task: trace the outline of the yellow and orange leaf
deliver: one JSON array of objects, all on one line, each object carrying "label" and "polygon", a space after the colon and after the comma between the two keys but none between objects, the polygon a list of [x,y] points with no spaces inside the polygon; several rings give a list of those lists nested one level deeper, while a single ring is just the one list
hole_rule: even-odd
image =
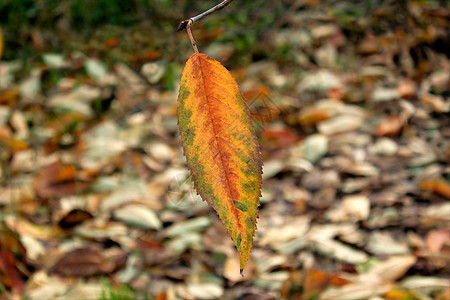
[{"label": "yellow and orange leaf", "polygon": [[419,187],[420,189],[429,191],[434,192],[443,196],[450,199],[450,183],[443,179],[442,179],[436,178],[438,179],[430,179],[420,182]]},{"label": "yellow and orange leaf", "polygon": [[256,227],[261,185],[262,163],[259,147],[248,108],[238,86],[228,71],[220,63],[204,54],[200,53],[194,53],[187,62],[182,75],[178,100],[178,120],[182,142],[188,165],[197,191],[216,211],[233,239],[240,254],[240,264],[241,274],[249,256]]}]

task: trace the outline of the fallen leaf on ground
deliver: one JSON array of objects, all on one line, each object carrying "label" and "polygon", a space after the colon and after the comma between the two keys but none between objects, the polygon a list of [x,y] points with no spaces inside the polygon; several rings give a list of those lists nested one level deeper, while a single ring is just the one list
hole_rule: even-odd
[{"label": "fallen leaf on ground", "polygon": [[387,118],[383,119],[378,125],[374,133],[378,136],[393,136],[397,135],[403,126],[403,123],[398,116],[392,115]]},{"label": "fallen leaf on ground", "polygon": [[426,245],[427,247],[430,251],[435,253],[441,251],[442,247],[446,244],[450,244],[450,231],[447,229],[442,229],[438,230],[433,230],[428,233],[426,237]]},{"label": "fallen leaf on ground", "polygon": [[75,276],[86,277],[101,274],[106,274],[111,272],[115,267],[114,263],[103,256],[101,249],[94,247],[88,247],[74,250],[65,254],[49,269],[49,273],[57,274],[63,276]]},{"label": "fallen leaf on ground", "polygon": [[449,199],[450,199],[450,183],[443,179],[430,179],[428,180],[420,181],[419,186],[421,189],[437,193]]},{"label": "fallen leaf on ground", "polygon": [[80,180],[76,178],[76,170],[74,166],[70,165],[65,165],[60,161],[58,161],[42,169],[35,177],[34,186],[39,197],[43,198],[60,197],[82,192],[88,187],[88,183]]}]

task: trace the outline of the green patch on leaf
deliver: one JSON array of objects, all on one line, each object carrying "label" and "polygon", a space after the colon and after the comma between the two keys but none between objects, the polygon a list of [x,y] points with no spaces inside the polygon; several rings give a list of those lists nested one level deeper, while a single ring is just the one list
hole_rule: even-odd
[{"label": "green patch on leaf", "polygon": [[237,208],[242,211],[245,212],[249,211],[248,210],[248,208],[244,203],[234,200],[234,204],[236,207]]}]

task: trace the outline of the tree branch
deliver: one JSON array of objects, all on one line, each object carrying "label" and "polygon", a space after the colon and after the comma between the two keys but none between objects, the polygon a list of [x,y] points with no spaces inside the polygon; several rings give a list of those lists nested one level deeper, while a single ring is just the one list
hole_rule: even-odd
[{"label": "tree branch", "polygon": [[204,18],[210,14],[225,7],[235,0],[225,0],[208,10],[196,16],[182,21],[179,26],[178,25],[177,31],[182,31],[186,29],[189,21],[191,21],[190,25]]}]

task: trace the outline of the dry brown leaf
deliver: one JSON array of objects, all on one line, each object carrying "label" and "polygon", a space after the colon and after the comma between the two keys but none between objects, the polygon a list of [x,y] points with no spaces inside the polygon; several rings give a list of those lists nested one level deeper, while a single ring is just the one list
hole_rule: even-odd
[{"label": "dry brown leaf", "polygon": [[304,125],[305,126],[310,126],[318,124],[318,123],[328,119],[331,117],[330,111],[323,109],[318,108],[314,108],[310,107],[312,108],[306,108],[301,111],[298,118],[300,124]]},{"label": "dry brown leaf", "polygon": [[31,300],[51,299],[55,299],[59,296],[65,293],[69,289],[71,285],[68,281],[63,281],[56,277],[58,276],[49,276],[45,270],[39,270],[32,275],[29,279],[27,283],[26,292],[27,297]]},{"label": "dry brown leaf", "polygon": [[[26,210],[29,208],[33,211],[36,205],[35,201],[35,191],[31,183],[21,185],[8,187],[9,188],[0,189],[0,204],[4,205],[7,204],[12,204],[20,206],[22,209]],[[25,209],[25,205],[27,206]]]},{"label": "dry brown leaf", "polygon": [[398,93],[400,97],[408,99],[410,99],[414,97],[416,93],[417,89],[417,84],[412,80],[408,78],[400,82],[397,88]]},{"label": "dry brown leaf", "polygon": [[11,250],[7,249],[0,249],[0,282],[5,286],[12,289],[14,293],[20,295],[24,291],[25,284],[21,277],[17,268],[17,262]]},{"label": "dry brown leaf", "polygon": [[383,299],[390,299],[394,300],[399,299],[409,299],[413,297],[409,292],[403,290],[393,289],[384,294],[383,297]]},{"label": "dry brown leaf", "polygon": [[[101,282],[92,283],[80,282],[77,284],[71,286],[67,293],[64,294],[64,299],[71,299],[75,300],[82,299],[103,299],[105,292],[105,284]],[[107,297],[111,297],[106,292]],[[116,296],[119,297],[126,297],[124,296]],[[130,297],[129,295],[126,296]]]},{"label": "dry brown leaf", "polygon": [[187,289],[188,293],[197,299],[217,299],[223,296],[224,291],[223,287],[217,284],[207,283],[204,284],[189,284],[187,285]]},{"label": "dry brown leaf", "polygon": [[367,254],[359,250],[353,249],[353,248],[332,239],[318,238],[311,236],[310,239],[317,251],[329,257],[336,258],[334,259],[352,264],[358,264],[366,262],[369,258]]},{"label": "dry brown leaf", "polygon": [[357,52],[360,54],[366,55],[378,53],[380,49],[380,42],[378,38],[372,34],[367,34],[362,41],[358,44],[357,48]]},{"label": "dry brown leaf", "polygon": [[425,180],[421,182],[420,181],[419,187],[420,189],[429,191],[434,192],[443,196],[450,199],[450,183],[443,179],[428,179],[430,180]]},{"label": "dry brown leaf", "polygon": [[437,295],[435,299],[438,300],[450,300],[450,288],[445,288],[447,289],[444,289]]},{"label": "dry brown leaf", "polygon": [[429,250],[434,253],[440,252],[443,247],[446,243],[450,245],[450,230],[448,229],[442,229],[438,230],[433,230],[429,232],[428,233],[426,239],[426,245]]},{"label": "dry brown leaf", "polygon": [[88,247],[84,248],[76,249],[65,254],[49,269],[49,273],[57,274],[63,276],[73,276],[84,277],[102,274],[106,274],[111,272],[114,270],[115,266],[113,262],[105,258],[102,254],[102,250],[96,247]]},{"label": "dry brown leaf", "polygon": [[130,204],[123,207],[116,209],[113,214],[115,218],[131,226],[135,226],[141,228],[158,230],[162,227],[162,223],[154,211],[144,205],[134,204]]},{"label": "dry brown leaf", "polygon": [[240,267],[240,264],[239,259],[237,256],[228,257],[224,264],[223,269],[223,276],[227,279],[233,282],[237,282],[242,281],[248,279],[249,268],[247,267],[244,271],[244,277],[240,275],[238,271]]},{"label": "dry brown leaf", "polygon": [[410,276],[401,281],[401,286],[404,288],[415,291],[436,291],[448,289],[450,288],[450,281],[446,278],[442,278],[431,276]]},{"label": "dry brown leaf", "polygon": [[322,271],[318,270],[310,270],[306,275],[303,285],[303,293],[302,297],[305,299],[309,299],[317,297],[317,295],[327,287],[329,283],[329,278],[328,274]]},{"label": "dry brown leaf", "polygon": [[300,139],[298,135],[295,131],[290,128],[286,126],[287,127],[273,128],[264,128],[264,129],[261,133],[262,137],[272,144],[272,142],[275,147],[286,147],[292,145],[298,141]]},{"label": "dry brown leaf", "polygon": [[381,295],[389,291],[389,287],[372,286],[368,284],[362,283],[352,283],[339,288],[334,289],[330,289],[320,295],[319,300],[338,300],[361,299],[370,299],[371,297]]},{"label": "dry brown leaf", "polygon": [[52,225],[38,225],[34,224],[23,218],[8,217],[4,220],[9,229],[16,232],[20,235],[29,235],[33,237],[48,241],[49,240],[61,237],[63,233],[59,227]]},{"label": "dry brown leaf", "polygon": [[86,211],[79,209],[73,209],[62,218],[58,223],[59,226],[64,229],[71,228],[84,222],[85,221],[93,218],[92,214]]},{"label": "dry brown leaf", "polygon": [[7,137],[1,140],[0,141],[0,146],[2,145],[9,149],[14,153],[16,153],[23,150],[29,149],[30,145],[27,142],[12,136],[11,137]]},{"label": "dry brown leaf", "polygon": [[42,169],[35,177],[34,186],[39,197],[43,198],[60,197],[82,192],[88,187],[88,183],[84,181],[79,180],[75,177],[76,173],[75,168],[70,165],[65,165],[60,161],[58,161]]},{"label": "dry brown leaf", "polygon": [[333,118],[324,121],[318,124],[318,129],[320,133],[328,135],[332,135],[351,131],[358,130],[364,122],[364,118],[362,116],[352,115],[340,115]]},{"label": "dry brown leaf", "polygon": [[430,94],[429,93],[425,93],[420,95],[420,99],[422,103],[426,106],[430,107],[433,111],[440,113],[445,113],[450,111],[450,102],[445,100],[443,96]]},{"label": "dry brown leaf", "polygon": [[371,269],[366,273],[359,275],[358,280],[360,282],[371,285],[376,286],[393,282],[398,279],[405,274],[410,267],[417,261],[416,257],[412,256],[394,256],[376,266]]},{"label": "dry brown leaf", "polygon": [[395,115],[392,115],[382,120],[378,125],[374,133],[378,136],[393,136],[397,135],[403,126],[403,123],[399,117]]},{"label": "dry brown leaf", "polygon": [[11,107],[13,107],[16,103],[19,98],[20,92],[21,91],[17,88],[13,88],[15,89],[3,90],[5,91],[0,91],[0,103],[1,105],[5,105]]},{"label": "dry brown leaf", "polygon": [[346,92],[344,88],[340,87],[335,87],[337,88],[332,88],[327,91],[327,94],[328,98],[333,99],[340,100],[344,98],[345,95],[346,97]]}]

